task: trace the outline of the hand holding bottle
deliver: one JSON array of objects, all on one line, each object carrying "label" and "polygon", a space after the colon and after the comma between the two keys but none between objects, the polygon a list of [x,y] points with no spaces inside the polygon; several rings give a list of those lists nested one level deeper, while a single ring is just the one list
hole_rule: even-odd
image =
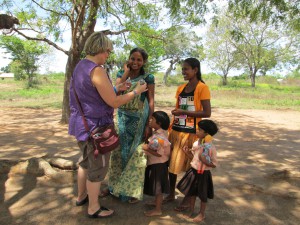
[{"label": "hand holding bottle", "polygon": [[148,90],[147,87],[147,83],[142,84],[139,82],[138,82],[136,87],[134,91],[136,91],[138,95],[139,94],[140,94]]}]

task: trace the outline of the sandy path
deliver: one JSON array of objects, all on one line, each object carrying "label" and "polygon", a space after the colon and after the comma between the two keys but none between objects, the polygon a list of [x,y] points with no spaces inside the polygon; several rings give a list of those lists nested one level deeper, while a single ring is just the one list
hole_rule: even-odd
[{"label": "sandy path", "polygon": [[[215,188],[215,197],[208,205],[206,219],[202,224],[299,224],[300,216],[300,112],[290,111],[241,110],[213,108],[213,119],[218,122],[221,130],[216,136],[216,144],[218,151],[220,165],[213,173]],[[90,220],[83,216],[86,211],[86,207],[74,207],[76,189],[74,171],[55,171],[59,176],[44,175],[34,159],[43,157],[47,159],[59,157],[75,162],[78,157],[77,147],[72,137],[67,135],[67,126],[59,124],[60,110],[15,109],[9,108],[1,108],[0,127],[0,224],[121,224],[194,224],[184,218],[183,214],[177,214],[172,210],[183,196],[178,193],[178,201],[164,205],[163,216],[152,218],[143,217],[143,212],[146,208],[142,202],[134,205],[119,202],[116,198],[108,197],[101,199],[104,205],[116,209],[116,214],[111,218],[98,221]],[[170,108],[164,108],[168,113]]]}]

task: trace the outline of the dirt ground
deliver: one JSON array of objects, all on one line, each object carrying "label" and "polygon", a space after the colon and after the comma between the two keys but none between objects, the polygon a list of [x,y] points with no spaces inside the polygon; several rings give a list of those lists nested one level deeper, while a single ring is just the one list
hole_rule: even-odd
[{"label": "dirt ground", "polygon": [[[111,218],[92,220],[85,217],[87,206],[79,207],[74,207],[76,191],[76,163],[79,153],[74,139],[67,134],[67,126],[59,124],[61,110],[55,110],[0,108],[0,225],[25,224],[68,224],[129,224],[150,224],[148,225],[194,224],[185,218],[184,213],[176,213],[173,209],[183,197],[179,192],[175,202],[164,205],[162,216],[148,218],[143,215],[143,211],[147,209],[144,203],[149,197],[136,204],[123,203],[111,196],[100,199],[101,204],[116,210],[115,215]],[[242,110],[213,108],[212,118],[219,123],[220,131],[216,136],[215,144],[218,150],[219,166],[213,172],[213,177],[215,189],[215,198],[208,202],[205,221],[201,224],[244,224],[266,224],[295,225],[300,222],[300,112],[290,111]],[[170,113],[170,108],[163,108],[166,112]],[[197,200],[197,209],[199,209],[199,200]]]}]

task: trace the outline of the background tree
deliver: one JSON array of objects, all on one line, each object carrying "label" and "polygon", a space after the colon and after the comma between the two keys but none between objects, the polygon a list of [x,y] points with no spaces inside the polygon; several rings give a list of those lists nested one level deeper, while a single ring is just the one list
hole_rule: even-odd
[{"label": "background tree", "polygon": [[227,78],[230,70],[234,69],[238,67],[238,60],[237,62],[238,53],[234,46],[230,42],[231,37],[230,30],[230,21],[225,17],[224,17],[218,21],[218,23],[214,22],[210,24],[205,36],[206,41],[205,42],[205,50],[206,60],[208,63],[209,67],[222,77],[222,81],[223,85],[227,85]]},{"label": "background tree", "polygon": [[[147,25],[145,25],[139,29],[143,32],[131,32],[128,36],[132,43],[131,45],[127,45],[124,49],[128,51],[127,58],[125,59],[128,59],[128,55],[130,50],[134,47],[142,47],[147,53],[149,57],[148,59],[147,68],[148,72],[153,73],[157,72],[161,68],[159,64],[161,60],[162,55],[164,55],[164,51],[163,47],[166,40],[164,38],[162,34],[163,30],[157,28],[155,29]],[[150,34],[155,38],[150,38],[143,35],[144,31],[146,32],[147,29],[148,34]]]},{"label": "background tree", "polygon": [[[14,32],[30,40],[42,41],[61,51],[68,56],[65,75],[64,93],[62,109],[62,117],[61,121],[64,123],[68,122],[69,114],[69,86],[72,73],[82,54],[83,47],[86,40],[94,30],[105,30],[106,35],[119,35],[123,37],[127,46],[127,33],[138,32],[144,23],[157,31],[160,23],[164,24],[165,29],[174,26],[192,24],[197,25],[205,21],[204,14],[208,11],[210,3],[218,5],[220,1],[208,0],[148,0],[141,2],[138,0],[86,0],[72,1],[68,0],[64,1],[58,0],[25,0],[21,2],[17,0],[2,0],[0,3],[0,8],[8,14],[13,14],[19,19],[20,25],[13,28]],[[278,14],[281,2],[286,3],[283,12],[287,13],[289,20],[289,24],[299,24],[292,18],[299,18],[299,13],[296,15],[299,0],[291,1],[278,0],[273,8],[267,14],[263,14],[266,18],[271,17],[277,19],[281,17]],[[235,8],[234,12],[245,12],[244,7],[250,5],[252,10],[255,10],[256,0],[247,1],[243,0],[243,5],[237,4],[230,4]],[[67,31],[70,36],[71,43],[69,49],[65,49],[59,45]],[[260,1],[265,5],[265,9],[273,5],[272,1]],[[143,30],[142,35],[149,38],[157,38]],[[240,1],[234,0],[230,0],[229,3],[235,3]]]},{"label": "background tree", "polygon": [[[18,34],[30,40],[41,41],[45,42],[68,56],[66,68],[61,122],[67,123],[69,116],[69,91],[70,79],[74,69],[81,57],[85,41],[94,31],[98,22],[97,30],[102,30],[110,28],[103,33],[110,35],[122,35],[126,39],[126,33],[131,32],[140,32],[141,24],[147,24],[154,29],[158,26],[158,22],[165,21],[170,18],[167,10],[162,10],[163,7],[172,11],[173,4],[169,5],[170,1],[145,1],[141,2],[137,0],[117,0],[113,1],[107,0],[64,1],[56,0],[49,1],[35,0],[25,0],[21,3],[13,0],[4,0],[0,6],[10,14],[13,10],[21,25],[12,29]],[[171,14],[174,21],[170,26],[180,22],[187,17],[187,22],[199,23],[202,14],[195,14],[196,10],[184,10],[179,14]],[[69,29],[71,44],[69,49],[65,49],[58,44],[63,38],[63,33]],[[143,35],[149,38],[154,38],[144,30]],[[30,29],[30,33],[26,32]]]},{"label": "background tree", "polygon": [[[152,39],[146,38],[142,35],[138,33],[131,33],[130,38],[137,46],[143,46],[149,55],[149,68],[150,72],[155,72],[161,68],[157,66],[163,61],[168,60],[170,64],[164,75],[163,83],[166,85],[167,83],[167,78],[175,67],[176,64],[186,57],[195,57],[199,58],[201,51],[200,39],[194,31],[185,27],[181,26],[174,26],[164,30],[156,30],[152,29],[153,34],[160,38]],[[147,27],[148,31],[151,29]]]},{"label": "background tree", "polygon": [[249,18],[250,22],[261,21],[266,21],[273,24],[282,23],[287,24],[287,26],[293,30],[300,31],[300,0],[263,0],[265,1],[257,0],[229,0],[229,10],[234,13],[234,17],[243,18]]},{"label": "background tree", "polygon": [[0,36],[0,46],[6,50],[11,56],[12,61],[10,65],[10,68],[15,75],[17,79],[21,79],[26,78],[28,79],[28,87],[33,87],[34,83],[34,78],[36,74],[38,68],[37,63],[40,56],[48,52],[49,46],[42,43],[37,42],[28,40],[23,40],[15,36]]},{"label": "background tree", "polygon": [[201,61],[203,57],[203,47],[201,43],[201,38],[197,36],[195,32],[188,28],[181,26],[176,26],[178,27],[173,27],[167,30],[164,35],[166,40],[163,46],[163,51],[162,60],[169,60],[169,66],[166,71],[164,75],[163,81],[166,86],[167,82],[167,79],[170,74],[172,70],[174,70],[177,63],[181,62],[184,58],[189,57],[193,57],[197,58]]},{"label": "background tree", "polygon": [[245,67],[249,71],[251,82],[251,86],[255,88],[255,79],[258,71],[267,72],[264,70],[274,68],[277,64],[279,58],[282,54],[291,44],[291,40],[288,39],[286,34],[285,36],[286,30],[283,24],[280,28],[278,28],[266,21],[255,22],[251,22],[249,18],[236,18],[230,17],[232,38],[230,39],[230,43],[234,46],[236,50],[240,55],[238,60],[241,65]]}]

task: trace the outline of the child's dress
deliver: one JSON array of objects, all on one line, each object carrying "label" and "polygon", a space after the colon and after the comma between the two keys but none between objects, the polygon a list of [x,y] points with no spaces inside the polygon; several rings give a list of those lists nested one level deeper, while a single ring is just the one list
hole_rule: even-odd
[{"label": "child's dress", "polygon": [[211,162],[215,165],[217,164],[217,160],[216,155],[217,155],[216,150],[212,142],[212,137],[208,134],[203,141],[199,144],[200,140],[198,140],[194,143],[192,148],[193,158],[191,162],[191,167],[185,174],[178,184],[177,187],[180,192],[187,196],[198,196],[203,202],[207,202],[207,198],[213,199],[214,195],[214,191],[212,177],[210,170],[211,168],[202,163],[199,158],[202,155],[205,159],[207,163]]},{"label": "child's dress", "polygon": [[159,194],[169,194],[170,188],[169,182],[168,167],[168,162],[170,155],[170,143],[167,137],[166,131],[162,130],[161,128],[154,132],[152,136],[148,139],[149,143],[148,146],[153,150],[158,151],[156,152],[162,156],[158,157],[146,152],[145,153],[147,156],[147,165],[145,173],[144,190],[144,194],[152,196]]}]

